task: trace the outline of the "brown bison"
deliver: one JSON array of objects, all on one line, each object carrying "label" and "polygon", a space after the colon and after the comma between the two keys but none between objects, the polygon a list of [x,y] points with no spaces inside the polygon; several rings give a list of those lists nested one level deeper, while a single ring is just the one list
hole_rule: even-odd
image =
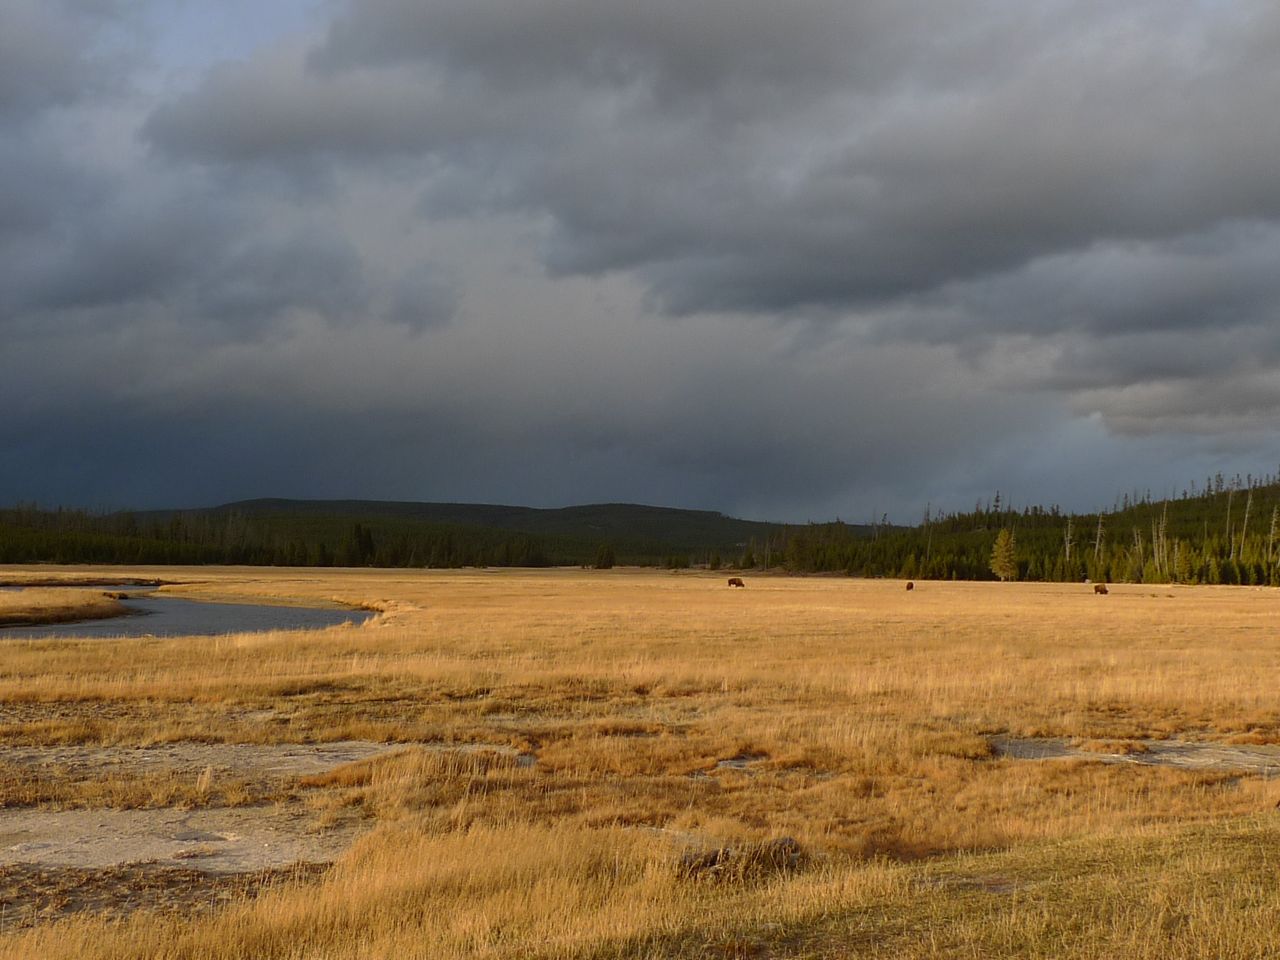
[{"label": "brown bison", "polygon": [[914,590],[914,581],[907,581],[905,586],[905,590],[910,591]]},{"label": "brown bison", "polygon": [[1094,591],[1095,595],[1105,595],[1109,593],[1107,586],[1104,584],[1099,583],[1094,585]]},{"label": "brown bison", "polygon": [[742,579],[737,577],[733,577],[728,579],[728,585],[732,587],[745,587],[745,583]]}]

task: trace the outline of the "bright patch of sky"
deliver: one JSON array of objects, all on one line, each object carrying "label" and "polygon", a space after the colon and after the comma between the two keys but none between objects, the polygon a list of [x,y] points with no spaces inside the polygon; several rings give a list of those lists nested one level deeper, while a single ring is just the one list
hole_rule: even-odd
[{"label": "bright patch of sky", "polygon": [[160,69],[174,76],[196,76],[208,67],[222,62],[247,60],[255,51],[307,32],[309,27],[325,22],[324,12],[333,6],[331,0],[176,0],[164,0],[149,6],[146,16],[147,31],[154,39],[153,55]]}]

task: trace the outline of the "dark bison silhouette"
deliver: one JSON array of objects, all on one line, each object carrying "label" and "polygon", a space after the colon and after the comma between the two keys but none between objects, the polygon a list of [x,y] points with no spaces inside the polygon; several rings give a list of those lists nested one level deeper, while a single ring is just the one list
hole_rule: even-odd
[{"label": "dark bison silhouette", "polygon": [[733,577],[728,579],[728,585],[732,587],[745,587],[745,583],[742,579],[737,577]]},{"label": "dark bison silhouette", "polygon": [[914,590],[914,586],[915,586],[913,581],[907,581],[905,588],[908,592]]},{"label": "dark bison silhouette", "polygon": [[1107,586],[1104,584],[1099,583],[1094,585],[1094,591],[1095,595],[1105,595],[1109,593]]}]

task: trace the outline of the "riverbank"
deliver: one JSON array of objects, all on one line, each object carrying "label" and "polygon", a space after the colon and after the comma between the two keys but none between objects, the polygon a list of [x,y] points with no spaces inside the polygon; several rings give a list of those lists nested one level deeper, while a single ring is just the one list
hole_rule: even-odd
[{"label": "riverbank", "polygon": [[0,592],[0,626],[32,626],[112,618],[126,615],[130,611],[120,600],[100,591],[90,589],[80,590],[61,588],[34,589]]}]

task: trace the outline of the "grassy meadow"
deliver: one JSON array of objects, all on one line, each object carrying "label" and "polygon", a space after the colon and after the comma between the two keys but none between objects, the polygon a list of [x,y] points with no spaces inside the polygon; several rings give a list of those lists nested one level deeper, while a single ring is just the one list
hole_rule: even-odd
[{"label": "grassy meadow", "polygon": [[[1084,585],[917,582],[745,575],[746,589],[727,589],[724,576],[690,572],[149,568],[108,572],[179,582],[160,591],[195,598],[341,602],[382,611],[368,626],[193,639],[1,641],[0,747],[128,747],[192,741],[238,745],[372,739],[404,749],[267,791],[245,783],[39,777],[0,763],[0,806],[105,807],[296,804],[314,831],[341,816],[360,816],[368,830],[330,870],[271,885],[214,910],[140,909],[117,921],[77,914],[0,935],[0,958],[302,958],[1011,957],[1253,957],[1280,954],[1280,782],[1232,771],[996,756],[992,737],[1061,737],[1109,751],[1146,738],[1280,745],[1280,592],[1267,588],[1115,586],[1103,597]],[[696,854],[732,849],[727,870],[697,869]],[[784,863],[767,855],[782,837],[796,841]],[[0,580],[21,580],[30,570],[0,567]]]},{"label": "grassy meadow", "polygon": [[48,624],[82,620],[107,618],[124,615],[127,611],[117,598],[98,590],[89,589],[79,590],[66,588],[54,589],[42,589],[38,587],[12,591],[0,591],[0,626]]}]

